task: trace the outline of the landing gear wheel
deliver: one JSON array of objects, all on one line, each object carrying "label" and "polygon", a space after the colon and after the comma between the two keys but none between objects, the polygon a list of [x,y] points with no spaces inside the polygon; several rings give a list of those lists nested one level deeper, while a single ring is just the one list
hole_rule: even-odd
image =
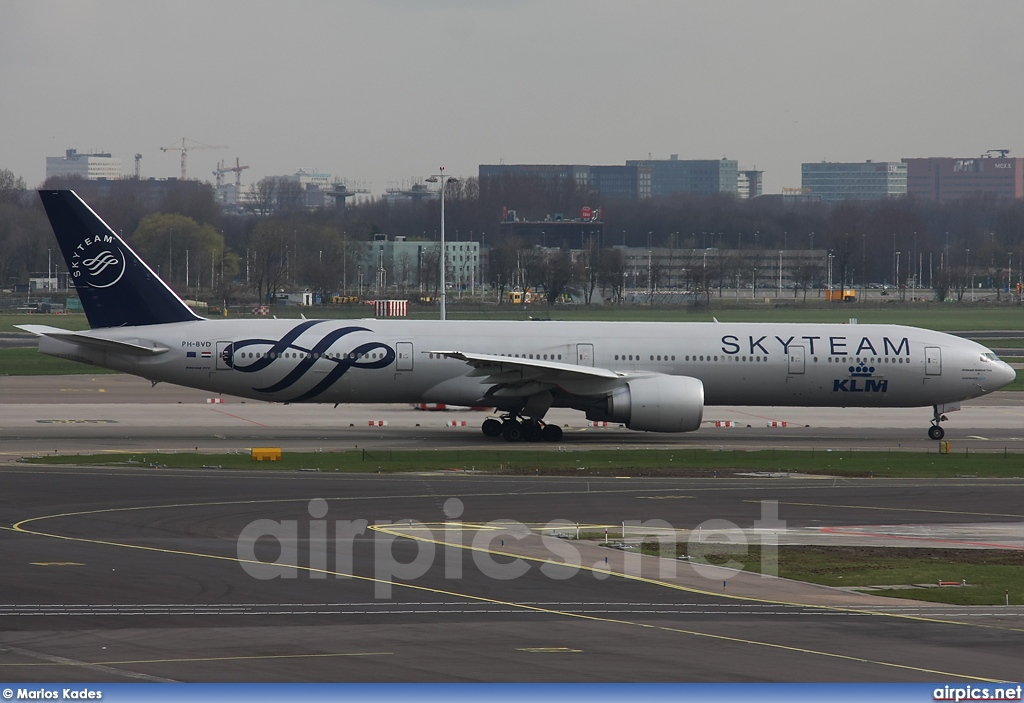
[{"label": "landing gear wheel", "polygon": [[503,431],[503,426],[501,421],[493,418],[488,418],[483,423],[481,429],[484,435],[488,437],[497,437],[501,435]]},{"label": "landing gear wheel", "polygon": [[502,435],[506,441],[513,442],[517,442],[523,440],[523,429],[519,422],[515,420],[506,420],[502,426]]},{"label": "landing gear wheel", "polygon": [[529,420],[523,423],[523,440],[532,442],[541,441],[542,437],[542,428],[540,423],[535,420]]},{"label": "landing gear wheel", "polygon": [[561,428],[556,425],[548,424],[543,427],[542,434],[543,440],[547,442],[557,442],[561,440],[563,433]]},{"label": "landing gear wheel", "polygon": [[946,416],[940,412],[939,406],[933,406],[933,418],[931,422],[931,426],[928,431],[928,435],[932,440],[939,441],[944,437],[944,431],[941,427],[940,423],[947,420]]}]

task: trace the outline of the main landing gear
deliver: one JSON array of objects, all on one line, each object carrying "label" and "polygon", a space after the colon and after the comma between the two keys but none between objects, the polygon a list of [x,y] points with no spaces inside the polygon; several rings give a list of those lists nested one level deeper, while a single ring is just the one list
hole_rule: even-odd
[{"label": "main landing gear", "polygon": [[946,421],[947,417],[939,412],[938,406],[933,406],[934,417],[931,421],[931,426],[928,430],[928,436],[933,440],[939,441],[943,439],[945,433],[940,424],[942,421]]},{"label": "main landing gear", "polygon": [[501,436],[508,442],[526,441],[537,441],[558,442],[562,437],[562,430],[557,425],[547,424],[538,419],[518,417],[510,415],[504,415],[501,419],[489,418],[484,421],[481,430],[487,437],[496,437]]}]

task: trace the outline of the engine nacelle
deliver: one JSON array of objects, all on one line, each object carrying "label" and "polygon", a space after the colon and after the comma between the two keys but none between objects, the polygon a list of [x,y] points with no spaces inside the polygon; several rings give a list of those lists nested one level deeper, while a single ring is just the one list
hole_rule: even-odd
[{"label": "engine nacelle", "polygon": [[626,387],[614,392],[607,400],[607,415],[609,421],[622,422],[629,428],[635,430],[662,432],[684,432],[697,430],[701,424],[704,406],[704,393],[703,384],[699,379],[683,376],[658,376],[627,381]]}]

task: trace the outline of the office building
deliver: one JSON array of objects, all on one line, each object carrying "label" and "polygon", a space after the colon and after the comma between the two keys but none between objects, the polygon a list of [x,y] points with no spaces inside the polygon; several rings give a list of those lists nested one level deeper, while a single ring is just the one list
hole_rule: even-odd
[{"label": "office building", "polygon": [[[596,196],[641,199],[685,193],[704,194],[728,193],[738,194],[738,169],[736,161],[726,159],[718,160],[680,160],[676,154],[668,160],[630,160],[624,165],[604,165],[594,166],[577,164],[567,165],[522,164],[479,165],[480,193],[486,198],[490,189],[501,187],[501,179],[534,179],[546,187],[570,184],[579,192]],[[746,172],[757,174],[756,185],[760,189],[760,172]]]},{"label": "office building", "polygon": [[721,193],[737,194],[738,167],[737,161],[724,158],[720,160],[680,160],[676,153],[666,160],[627,160],[626,165],[649,168],[651,172],[651,197],[660,197],[691,193],[707,195]]},{"label": "office building", "polygon": [[902,159],[907,171],[907,191],[909,196],[936,202],[981,195],[1020,199],[1024,198],[1024,158],[1007,158],[1005,150],[995,150],[1001,155],[997,157],[958,158],[939,157]]},{"label": "office building", "polygon": [[755,170],[743,170],[738,172],[737,185],[737,196],[741,199],[748,199],[758,197],[763,194],[763,171]]},{"label": "office building", "polygon": [[482,188],[485,181],[504,177],[522,179],[535,179],[547,186],[562,184],[569,181],[573,181],[576,187],[586,192],[590,187],[591,165],[513,164],[500,164],[498,165],[481,165],[477,168]]},{"label": "office building", "polygon": [[870,160],[862,163],[856,162],[851,163],[833,162],[805,163],[801,164],[802,178],[802,187],[805,192],[819,196],[822,201],[829,202],[848,200],[878,200],[907,195],[907,165],[901,162],[874,162]]},{"label": "office building", "polygon": [[80,178],[86,180],[116,180],[121,178],[121,160],[108,153],[79,154],[76,149],[67,149],[64,157],[46,157],[46,178]]},{"label": "office building", "polygon": [[[386,234],[376,234],[374,240],[366,243],[358,265],[356,284],[361,295],[371,291],[382,296],[389,288],[406,291],[417,287],[421,292],[430,293],[436,287],[439,275],[439,242],[407,240],[403,235],[390,240]],[[480,278],[481,266],[480,243],[472,241],[456,241],[446,240],[446,287],[453,290],[474,290]]]}]

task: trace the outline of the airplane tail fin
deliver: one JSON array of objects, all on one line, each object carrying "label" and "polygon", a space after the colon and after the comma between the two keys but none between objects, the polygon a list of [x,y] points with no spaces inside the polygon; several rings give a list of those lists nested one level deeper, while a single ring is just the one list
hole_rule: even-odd
[{"label": "airplane tail fin", "polygon": [[201,320],[148,266],[73,190],[40,190],[39,194],[69,270],[72,283],[76,288],[91,328],[100,328],[157,324]]}]

